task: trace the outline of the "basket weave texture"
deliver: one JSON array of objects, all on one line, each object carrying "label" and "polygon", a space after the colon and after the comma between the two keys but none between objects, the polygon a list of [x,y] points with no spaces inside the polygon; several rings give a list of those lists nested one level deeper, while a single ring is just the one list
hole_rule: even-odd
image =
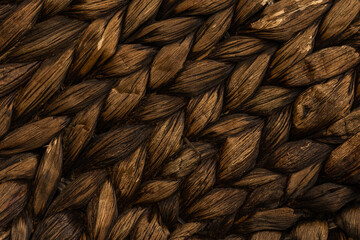
[{"label": "basket weave texture", "polygon": [[215,239],[232,240],[323,240],[360,239],[360,4],[360,0],[2,0],[0,4],[0,239],[23,240],[78,240],[121,240],[187,240]]}]

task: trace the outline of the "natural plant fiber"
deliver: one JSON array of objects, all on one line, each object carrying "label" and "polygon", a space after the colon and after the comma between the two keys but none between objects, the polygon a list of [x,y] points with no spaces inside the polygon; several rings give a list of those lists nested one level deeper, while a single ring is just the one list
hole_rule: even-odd
[{"label": "natural plant fiber", "polygon": [[360,0],[1,0],[0,5],[0,240],[216,240],[352,240],[360,238]]}]

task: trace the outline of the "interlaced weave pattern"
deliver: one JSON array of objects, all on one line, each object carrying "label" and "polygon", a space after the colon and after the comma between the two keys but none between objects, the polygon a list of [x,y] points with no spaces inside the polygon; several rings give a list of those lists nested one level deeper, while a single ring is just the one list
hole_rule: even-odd
[{"label": "interlaced weave pattern", "polygon": [[323,240],[360,239],[360,73],[360,0],[1,0],[0,5],[0,239],[23,240],[118,240],[122,239],[141,240],[246,240]]}]

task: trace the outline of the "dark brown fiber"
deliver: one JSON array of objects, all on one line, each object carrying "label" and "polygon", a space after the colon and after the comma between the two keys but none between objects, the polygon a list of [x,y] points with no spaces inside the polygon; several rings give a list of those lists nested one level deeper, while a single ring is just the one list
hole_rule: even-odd
[{"label": "dark brown fiber", "polygon": [[0,240],[291,240],[360,240],[360,0],[1,0],[0,5]]}]

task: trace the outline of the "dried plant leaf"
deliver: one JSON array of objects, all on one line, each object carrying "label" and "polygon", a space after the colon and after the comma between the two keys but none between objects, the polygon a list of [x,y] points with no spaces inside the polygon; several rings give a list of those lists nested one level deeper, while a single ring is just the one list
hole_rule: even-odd
[{"label": "dried plant leaf", "polygon": [[109,239],[117,240],[121,240],[126,239],[126,237],[130,234],[132,230],[135,226],[138,221],[138,220],[146,210],[142,208],[138,207],[136,207],[128,210],[122,213],[118,218],[111,231],[109,235]]},{"label": "dried plant leaf", "polygon": [[177,192],[169,197],[162,200],[157,203],[158,208],[159,210],[159,214],[163,222],[169,226],[175,226],[176,222],[177,224],[179,220],[180,208],[180,194]]},{"label": "dried plant leaf", "polygon": [[17,61],[24,62],[35,60],[40,60],[45,59],[62,51],[70,46],[75,42],[76,42],[81,32],[86,28],[87,23],[59,16],[54,17],[41,22],[35,25],[30,32],[25,35],[9,52],[7,56],[9,60],[17,62]]},{"label": "dried plant leaf", "polygon": [[285,198],[287,199],[291,199],[296,198],[304,193],[314,186],[318,178],[322,165],[322,163],[315,163],[297,172],[291,174],[288,180],[288,182],[285,194]]},{"label": "dried plant leaf", "polygon": [[122,32],[122,39],[126,39],[127,38],[144,23],[155,15],[160,7],[162,0],[133,0],[128,4],[127,8],[127,12],[126,15],[124,19],[124,28]]},{"label": "dried plant leaf", "polygon": [[158,214],[159,213],[154,212],[150,214],[149,211],[148,211],[141,216],[134,230],[131,235],[130,239],[132,240],[143,239],[149,239],[147,240],[153,239],[164,240],[168,239],[170,233],[166,226],[163,224]]},{"label": "dried plant leaf", "polygon": [[100,188],[100,190],[97,196],[91,200],[88,206],[87,211],[88,223],[91,239],[96,239],[103,240],[108,239],[107,237],[117,217],[118,212],[117,209],[117,202],[114,189],[110,181],[106,180]]},{"label": "dried plant leaf", "polygon": [[20,182],[14,181],[9,181],[0,184],[0,227],[6,226],[10,222],[22,212],[27,202],[28,198],[28,184]]},{"label": "dried plant leaf", "polygon": [[351,188],[349,187],[331,183],[325,183],[320,185],[315,186],[308,191],[302,196],[298,198],[297,202],[293,204],[298,208],[305,208],[310,209],[314,212],[327,213],[333,213],[339,210],[345,205],[355,199],[357,196],[356,192]]},{"label": "dried plant leaf", "polygon": [[299,240],[327,240],[328,238],[328,223],[325,221],[316,220],[314,221],[309,221],[301,223],[300,223],[293,229],[292,234],[292,239]]},{"label": "dried plant leaf", "polygon": [[337,229],[330,231],[329,232],[328,236],[328,240],[348,240],[348,238],[343,231],[341,231],[338,227]]},{"label": "dried plant leaf", "polygon": [[282,233],[277,231],[262,231],[252,234],[250,240],[280,240],[282,236]]},{"label": "dried plant leaf", "polygon": [[191,96],[196,96],[204,93],[208,91],[218,85],[226,79],[232,70],[232,66],[228,64],[216,61],[210,60],[202,60],[188,63],[178,75],[174,83],[170,87],[170,91],[177,93],[186,95]]},{"label": "dried plant leaf", "polygon": [[336,222],[347,234],[350,237],[357,239],[360,237],[360,231],[358,223],[360,221],[359,217],[359,213],[360,209],[358,205],[355,205],[355,206],[347,208],[341,211],[336,218]]},{"label": "dried plant leaf", "polygon": [[66,9],[70,4],[73,0],[44,0],[43,3],[42,14],[46,16],[53,16]]},{"label": "dried plant leaf", "polygon": [[349,114],[337,121],[325,129],[317,133],[313,136],[323,142],[338,143],[342,143],[350,138],[360,132],[360,108],[357,108],[353,110]]},{"label": "dried plant leaf", "polygon": [[236,135],[240,133],[246,129],[252,128],[258,125],[263,124],[263,120],[257,116],[253,116],[245,114],[231,114],[233,115],[228,115],[222,118],[218,121],[209,127],[204,130],[201,134],[201,136],[222,142],[228,137]]},{"label": "dried plant leaf", "polygon": [[172,155],[177,152],[181,148],[182,144],[182,139],[184,128],[184,112],[179,112],[174,114],[168,118],[158,123],[153,132],[150,138],[147,149],[148,149],[148,158],[145,167],[144,173],[146,177],[148,177],[155,173],[157,173],[165,160]]},{"label": "dried plant leaf", "polygon": [[86,20],[90,20],[99,18],[106,15],[111,14],[111,12],[115,11],[121,8],[127,4],[128,0],[79,0],[81,1],[76,1],[69,7],[67,12],[72,16],[81,19]]},{"label": "dried plant leaf", "polygon": [[77,159],[81,152],[89,142],[95,130],[96,125],[98,117],[100,113],[102,106],[102,101],[98,101],[89,107],[79,112],[74,116],[68,126],[64,130],[63,140],[64,156],[64,162],[63,167],[66,172],[71,166],[72,166],[76,163]]},{"label": "dried plant leaf", "polygon": [[63,155],[62,146],[62,136],[60,135],[53,139],[49,144],[39,163],[39,165],[36,176],[34,184],[35,188],[33,194],[33,213],[35,217],[42,217],[45,213],[53,198],[57,189],[58,184],[59,184],[62,172]]},{"label": "dried plant leaf", "polygon": [[30,239],[31,234],[33,230],[33,221],[31,218],[30,214],[26,210],[21,214],[20,214],[17,218],[13,220],[11,231],[11,239],[14,240],[26,240]]},{"label": "dried plant leaf", "polygon": [[51,57],[43,61],[38,70],[34,73],[32,77],[22,90],[20,90],[15,100],[15,117],[18,118],[21,116],[26,115],[35,110],[38,109],[56,93],[60,88],[65,77],[72,60],[73,49],[69,49],[57,56]]},{"label": "dried plant leaf", "polygon": [[148,203],[157,202],[166,198],[170,196],[177,191],[177,190],[179,186],[179,182],[178,181],[166,180],[151,180],[153,181],[148,181],[142,184],[142,185],[138,193],[140,197],[139,198],[136,202],[137,203]]},{"label": "dried plant leaf", "polygon": [[230,235],[223,239],[226,240],[244,240],[247,238],[237,235],[233,235],[235,234],[231,235]]},{"label": "dried plant leaf", "polygon": [[84,77],[97,63],[101,64],[109,58],[115,53],[121,29],[121,24],[123,16],[123,11],[119,11],[109,19],[104,18],[95,20],[89,25],[82,35],[79,41],[79,44],[75,52],[74,60],[70,69],[70,73],[73,77],[80,78]]},{"label": "dried plant leaf", "polygon": [[337,181],[349,181],[355,183],[360,183],[360,178],[359,174],[360,166],[359,158],[360,150],[360,132],[354,136],[332,151],[330,156],[326,162],[325,161],[324,171],[328,176]]},{"label": "dried plant leaf", "polygon": [[225,0],[215,0],[211,1],[203,0],[194,1],[190,0],[184,0],[180,2],[179,2],[173,11],[176,15],[180,14],[193,15],[206,15],[215,13],[221,10],[230,6],[233,2],[232,0],[229,1]]},{"label": "dried plant leaf", "polygon": [[330,7],[331,1],[327,0],[305,0],[301,1],[293,0],[281,0],[268,6],[265,9],[262,13],[260,19],[250,24],[252,31],[262,37],[274,40],[285,41],[289,40],[293,35],[309,26],[325,13],[328,9]]},{"label": "dried plant leaf", "polygon": [[245,190],[236,189],[232,188],[215,188],[194,203],[186,210],[186,214],[193,220],[203,220],[214,219],[223,216],[229,215],[236,211],[242,204],[245,201],[247,193]]},{"label": "dried plant leaf", "polygon": [[9,14],[11,14],[16,7],[16,4],[7,3],[5,2],[6,3],[1,3],[0,6],[0,19],[2,20],[6,18]]},{"label": "dried plant leaf", "polygon": [[35,240],[58,239],[79,239],[83,232],[82,222],[79,216],[78,212],[65,211],[65,212],[58,213],[43,219],[37,226],[32,236],[31,240]]},{"label": "dried plant leaf", "polygon": [[318,23],[316,23],[299,33],[291,39],[285,43],[276,51],[272,60],[269,67],[270,69],[270,77],[266,80],[270,82],[275,82],[282,78],[291,67],[295,64],[302,60],[312,52],[314,46],[315,38],[318,28]]},{"label": "dried plant leaf", "polygon": [[10,229],[0,228],[0,239],[3,240],[10,240],[11,234],[11,233]]},{"label": "dried plant leaf", "polygon": [[291,208],[283,207],[284,208],[279,208],[261,211],[256,212],[255,214],[251,216],[246,219],[239,219],[235,224],[235,228],[237,232],[249,233],[254,232],[266,230],[273,230],[280,231],[285,230],[293,226],[303,214],[298,212]]},{"label": "dried plant leaf", "polygon": [[182,178],[190,174],[197,166],[201,160],[206,159],[212,158],[216,155],[217,151],[215,147],[211,144],[199,142],[191,143],[192,146],[185,147],[173,160],[168,161],[164,166],[161,175],[167,178],[171,177],[175,179]]},{"label": "dried plant leaf", "polygon": [[0,52],[4,51],[7,48],[13,45],[17,41],[32,28],[36,21],[42,6],[42,0],[26,0],[16,7],[12,13],[8,15],[6,19],[3,20],[0,26]]},{"label": "dried plant leaf", "polygon": [[5,137],[0,143],[0,155],[10,155],[27,151],[35,149],[40,147],[46,144],[68,124],[68,117],[48,117],[38,121],[32,122],[28,124],[14,130],[5,136]]},{"label": "dried plant leaf", "polygon": [[320,163],[326,160],[330,154],[332,148],[325,144],[315,142],[311,140],[305,139],[300,140],[288,142],[282,145],[274,152],[269,156],[268,165],[272,168],[278,171],[286,173],[293,173],[301,170],[315,163]]},{"label": "dried plant leaf", "polygon": [[151,66],[150,78],[149,83],[149,88],[154,89],[158,88],[169,83],[171,79],[175,77],[178,72],[182,69],[184,64],[186,60],[192,44],[193,40],[193,34],[191,34],[180,40],[170,44],[168,44],[162,47],[155,56]]},{"label": "dried plant leaf", "polygon": [[237,62],[245,59],[252,55],[256,54],[264,50],[269,47],[269,42],[257,38],[246,36],[233,36],[216,45],[216,46],[212,51],[209,56],[212,59],[223,61],[232,61]]},{"label": "dried plant leaf", "polygon": [[234,187],[239,187],[253,189],[258,188],[258,187],[278,180],[282,177],[281,174],[279,174],[263,168],[256,168],[250,172],[243,177],[239,180],[233,183]]},{"label": "dried plant leaf", "polygon": [[353,48],[349,46],[344,45],[342,46],[332,47],[323,49],[313,53],[301,61],[291,67],[287,70],[282,78],[279,82],[289,87],[296,87],[309,85],[321,82],[326,79],[334,77],[348,70],[357,65],[360,61],[360,54]]},{"label": "dried plant leaf", "polygon": [[123,44],[118,47],[117,51],[114,56],[111,57],[100,69],[99,77],[113,77],[124,76],[135,72],[145,67],[151,63],[154,53],[155,55],[155,50],[152,48],[138,44]]},{"label": "dried plant leaf", "polygon": [[22,154],[14,155],[8,159],[5,160],[1,160],[0,165],[0,182],[3,182],[11,180],[24,179],[30,180],[34,178],[35,176],[38,163],[38,156],[34,154],[30,153],[26,153]]},{"label": "dried plant leaf", "polygon": [[268,66],[271,57],[273,52],[272,50],[268,50],[263,53],[256,56],[250,59],[238,63],[229,80],[227,83],[226,94],[226,108],[230,110],[234,110],[238,107],[253,95],[260,85],[262,81]]},{"label": "dried plant leaf", "polygon": [[192,222],[181,225],[179,225],[171,234],[169,238],[169,240],[184,240],[188,239],[193,235],[203,230],[206,224],[199,222]]},{"label": "dried plant leaf", "polygon": [[105,122],[116,121],[120,121],[130,113],[137,105],[140,101],[145,95],[147,82],[149,77],[149,70],[146,68],[144,68],[134,73],[119,79],[117,83],[114,85],[105,101],[104,108],[101,114],[102,118]]},{"label": "dried plant leaf", "polygon": [[324,83],[315,85],[310,87],[299,95],[294,104],[293,113],[293,123],[294,131],[299,134],[307,134],[323,128],[348,114],[350,111],[354,96],[354,85],[353,72],[347,72],[345,76],[332,79]]},{"label": "dried plant leaf", "polygon": [[268,160],[268,156],[278,147],[289,140],[290,131],[291,127],[291,116],[292,110],[291,106],[287,106],[281,110],[269,116],[268,117],[265,123],[262,136],[262,143],[261,147],[262,157],[257,161],[257,166],[263,166]]},{"label": "dried plant leaf", "polygon": [[105,170],[95,170],[93,171],[87,172],[80,175],[75,179],[68,184],[52,202],[47,212],[47,215],[60,212],[66,209],[73,209],[80,208],[84,206],[93,198],[95,193],[100,187],[106,179],[107,173]]},{"label": "dried plant leaf", "polygon": [[236,5],[233,23],[236,27],[242,25],[250,18],[255,14],[261,10],[267,5],[271,4],[271,0],[240,0],[242,1],[238,1]]},{"label": "dried plant leaf", "polygon": [[123,159],[128,156],[136,150],[148,137],[152,130],[148,126],[142,125],[126,125],[109,131],[98,136],[90,145],[84,157],[87,161],[88,167],[93,168],[98,168],[108,166],[117,162],[118,161]]},{"label": "dried plant leaf", "polygon": [[199,27],[202,21],[200,19],[193,17],[177,17],[168,19],[156,22],[152,24],[148,25],[143,28],[135,35],[135,39],[141,42],[150,43],[158,45],[164,45],[179,40],[183,38],[194,31],[195,29]]},{"label": "dried plant leaf", "polygon": [[299,91],[275,86],[265,85],[267,86],[261,86],[250,99],[240,106],[240,110],[254,114],[261,115],[270,115],[276,111],[288,105],[294,101],[295,101]]},{"label": "dried plant leaf", "polygon": [[25,84],[28,79],[38,67],[40,65],[36,62],[32,62],[34,63],[14,63],[2,65],[0,65],[0,97],[6,96],[7,95],[16,89],[24,84]]},{"label": "dried plant leaf", "polygon": [[219,87],[214,88],[210,91],[202,95],[197,96],[190,99],[187,106],[186,123],[187,128],[186,133],[187,136],[194,136],[198,134],[209,124],[217,120],[220,116],[222,110],[223,102],[224,88],[221,86],[217,86]]},{"label": "dried plant leaf", "polygon": [[340,35],[338,35],[334,41],[340,42],[348,39],[355,35],[359,32],[360,28],[360,18],[358,15],[357,19],[355,19],[351,25],[349,25],[347,29],[343,31]]},{"label": "dried plant leaf", "polygon": [[11,124],[11,120],[13,111],[13,106],[14,94],[11,94],[0,99],[0,123],[1,121],[0,128],[0,138],[4,136],[10,129]]},{"label": "dried plant leaf", "polygon": [[97,100],[107,95],[111,87],[111,83],[104,81],[93,80],[89,80],[82,83],[71,86],[61,93],[52,101],[47,104],[46,109],[47,113],[50,115],[69,114],[78,112],[89,106]]},{"label": "dried plant leaf", "polygon": [[233,13],[233,7],[230,7],[221,11],[220,11],[209,17],[199,29],[196,34],[193,47],[191,51],[193,56],[200,56],[207,53],[223,36],[230,26]]},{"label": "dried plant leaf", "polygon": [[360,11],[360,2],[357,0],[348,0],[346,1],[339,1],[335,2],[331,8],[327,13],[323,20],[319,30],[320,40],[323,41],[328,41],[335,38],[340,34],[345,31],[358,14]]},{"label": "dried plant leaf", "polygon": [[266,209],[270,207],[278,207],[280,203],[280,200],[283,196],[286,184],[286,178],[284,177],[279,179],[263,185],[257,188],[250,193],[240,211],[243,213],[250,212],[254,210]]},{"label": "dried plant leaf", "polygon": [[228,137],[225,142],[222,148],[222,152],[220,157],[218,171],[217,170],[218,181],[227,181],[240,178],[247,172],[253,168],[254,168],[259,151],[260,139],[262,131],[263,123],[253,128],[247,129],[241,133],[232,137]]},{"label": "dried plant leaf", "polygon": [[209,223],[206,228],[205,231],[207,231],[209,236],[216,239],[223,239],[228,233],[232,227],[233,224],[235,219],[235,213],[233,213],[227,216],[223,216],[209,221]]},{"label": "dried plant leaf", "polygon": [[179,111],[184,107],[186,103],[183,98],[166,95],[158,94],[149,94],[140,104],[136,110],[134,114],[137,119],[141,121],[157,121],[171,116]]},{"label": "dried plant leaf", "polygon": [[216,165],[214,160],[211,159],[202,161],[199,165],[184,181],[182,189],[182,195],[181,195],[184,200],[183,205],[187,207],[198,197],[204,194],[210,190],[214,185],[216,181]]},{"label": "dried plant leaf", "polygon": [[144,146],[140,146],[135,152],[125,159],[117,163],[112,167],[111,176],[113,184],[115,188],[116,193],[118,202],[121,206],[125,202],[129,200],[132,195],[134,194],[140,184],[144,166],[146,158],[146,150]]}]

